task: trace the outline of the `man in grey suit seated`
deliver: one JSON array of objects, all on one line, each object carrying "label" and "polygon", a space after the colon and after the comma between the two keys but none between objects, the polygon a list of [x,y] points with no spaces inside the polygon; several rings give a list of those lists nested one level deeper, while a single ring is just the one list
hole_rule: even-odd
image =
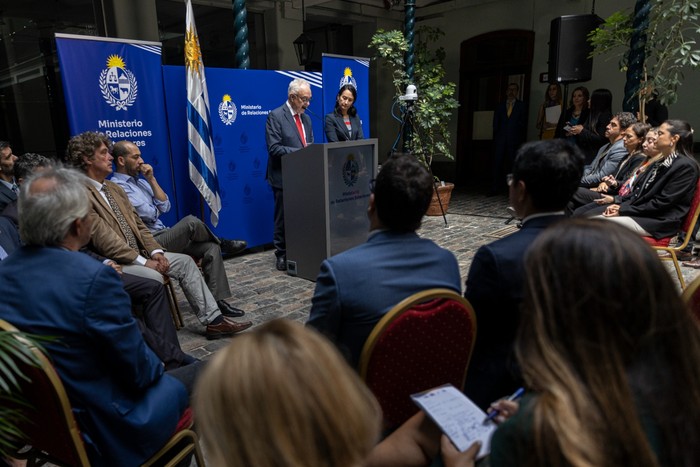
[{"label": "man in grey suit seated", "polygon": [[411,295],[432,288],[447,288],[461,294],[461,281],[457,260],[451,252],[438,246],[430,240],[421,238],[416,234],[433,194],[432,178],[424,166],[413,156],[403,155],[386,161],[377,177],[369,200],[368,213],[370,221],[370,234],[366,243],[329,258],[323,262],[318,276],[308,324],[319,330],[331,339],[347,357],[353,366],[357,367],[363,345],[374,327],[392,307]]},{"label": "man in grey suit seated", "polygon": [[154,174],[153,168],[142,159],[141,151],[133,142],[123,140],[115,143],[112,152],[117,172],[112,174],[111,181],[120,186],[127,195],[137,214],[148,228],[156,241],[169,251],[189,255],[201,261],[201,267],[207,285],[215,298],[220,309],[226,312],[229,317],[244,317],[244,312],[225,301],[232,296],[222,257],[222,251],[230,256],[239,252],[246,248],[246,241],[219,239],[204,222],[192,215],[188,215],[171,227],[166,227],[160,219],[161,213],[168,213],[171,208],[169,197],[160,186]]}]

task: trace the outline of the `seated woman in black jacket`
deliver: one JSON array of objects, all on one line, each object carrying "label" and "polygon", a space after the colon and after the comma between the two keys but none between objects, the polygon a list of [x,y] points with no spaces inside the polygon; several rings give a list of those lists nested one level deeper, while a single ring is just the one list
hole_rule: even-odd
[{"label": "seated woman in black jacket", "polygon": [[634,184],[630,197],[618,204],[610,204],[604,212],[602,217],[619,223],[644,236],[649,236],[659,239],[675,235],[679,230],[683,221],[689,210],[696,187],[700,170],[691,153],[693,141],[692,130],[688,122],[677,120],[667,120],[658,128],[656,146],[663,156],[648,167]]}]

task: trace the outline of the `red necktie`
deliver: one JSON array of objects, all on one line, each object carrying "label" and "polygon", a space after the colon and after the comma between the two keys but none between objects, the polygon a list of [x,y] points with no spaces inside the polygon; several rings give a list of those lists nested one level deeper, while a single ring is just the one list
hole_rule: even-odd
[{"label": "red necktie", "polygon": [[295,114],[294,116],[296,123],[297,128],[300,136],[303,147],[306,147],[306,142],[302,125],[301,119],[299,114]]}]

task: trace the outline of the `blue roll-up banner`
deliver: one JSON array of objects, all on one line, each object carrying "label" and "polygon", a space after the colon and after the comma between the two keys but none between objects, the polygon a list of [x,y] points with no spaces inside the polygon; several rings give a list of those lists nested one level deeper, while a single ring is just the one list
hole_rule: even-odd
[{"label": "blue roll-up banner", "polygon": [[[56,34],[56,38],[71,135],[86,131],[102,131],[115,141],[127,139],[139,145],[145,162],[152,164],[160,184],[170,197],[174,209],[162,219],[167,226],[189,214],[208,220],[210,216],[188,174],[185,67],[179,66],[162,66],[159,43]],[[365,137],[369,137],[369,60],[364,58],[323,55],[323,73],[311,72],[206,68],[207,85],[210,102],[212,131],[222,205],[218,227],[212,229],[219,237],[246,240],[250,247],[271,243],[273,227],[273,196],[265,177],[268,157],[265,139],[265,124],[268,113],[286,102],[289,82],[298,77],[310,81],[313,97],[308,113],[311,117],[315,143],[325,143],[324,115],[333,111],[337,91],[342,84],[355,84],[358,95],[356,106],[361,118]]]},{"label": "blue roll-up banner", "polygon": [[173,180],[164,101],[162,76],[161,43],[152,42],[56,34],[56,42],[71,136],[87,131],[100,131],[108,135],[113,141],[128,140],[134,142],[140,149],[146,162],[152,165],[160,185],[169,195],[174,209],[161,218],[166,225],[173,225],[177,220],[177,196]]},{"label": "blue roll-up banner", "polygon": [[[272,192],[266,180],[267,150],[265,139],[265,126],[268,112],[286,103],[289,82],[295,78],[303,78],[310,82],[313,98],[309,107],[315,142],[322,142],[323,133],[322,106],[322,85],[320,73],[283,71],[206,68],[207,84],[210,102],[212,130],[222,204],[218,226],[213,230],[219,235],[226,238],[245,239],[251,247],[271,243],[273,227],[273,201]],[[178,66],[163,66],[163,73],[173,161],[175,181],[179,188],[181,216],[199,209],[196,191],[190,182],[187,170],[185,95],[185,68]]]},{"label": "blue roll-up banner", "polygon": [[[351,84],[355,86],[357,94],[355,105],[362,124],[363,133],[366,138],[370,138],[369,123],[369,59],[367,58],[326,54],[322,54],[322,71],[324,87],[323,106],[324,115],[333,112],[335,106],[337,93],[340,87],[347,84]],[[324,134],[324,142],[328,142]],[[317,142],[322,141],[317,138]]]}]

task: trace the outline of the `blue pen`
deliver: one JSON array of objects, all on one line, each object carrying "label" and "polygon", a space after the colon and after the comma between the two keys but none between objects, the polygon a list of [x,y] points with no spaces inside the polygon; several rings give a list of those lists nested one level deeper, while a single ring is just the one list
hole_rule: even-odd
[{"label": "blue pen", "polygon": [[[525,391],[524,387],[519,387],[513,394],[506,398],[507,401],[514,401],[518,399],[524,395]],[[494,419],[499,413],[499,411],[494,409],[491,413],[488,414],[483,423],[485,423]]]}]

